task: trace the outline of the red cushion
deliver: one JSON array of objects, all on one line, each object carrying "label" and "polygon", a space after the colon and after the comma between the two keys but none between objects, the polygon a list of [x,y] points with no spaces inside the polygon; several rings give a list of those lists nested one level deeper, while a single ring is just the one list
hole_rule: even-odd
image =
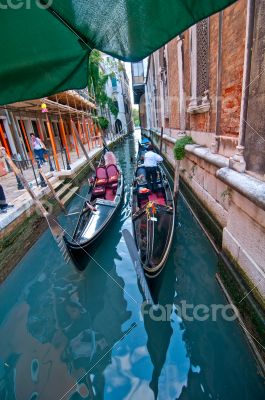
[{"label": "red cushion", "polygon": [[114,176],[117,177],[119,175],[119,171],[116,165],[112,164],[111,164],[106,167],[107,174],[109,179]]},{"label": "red cushion", "polygon": [[149,194],[151,192],[150,189],[143,187],[141,188],[139,188],[139,193],[142,194]]},{"label": "red cushion", "polygon": [[96,186],[100,186],[104,185],[108,183],[108,180],[104,178],[100,179],[97,179],[96,182]]},{"label": "red cushion", "polygon": [[111,185],[111,187],[113,190],[117,189],[118,185],[119,184],[115,183]]},{"label": "red cushion", "polygon": [[108,183],[113,183],[118,182],[118,175],[114,176],[111,176],[108,181],[110,182]]},{"label": "red cushion", "polygon": [[105,167],[101,166],[99,167],[97,167],[96,170],[96,175],[97,179],[107,179],[108,177],[107,172]]}]

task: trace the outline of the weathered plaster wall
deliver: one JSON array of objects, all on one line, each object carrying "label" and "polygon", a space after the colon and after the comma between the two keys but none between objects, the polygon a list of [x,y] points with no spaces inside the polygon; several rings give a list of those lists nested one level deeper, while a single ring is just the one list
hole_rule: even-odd
[{"label": "weathered plaster wall", "polygon": [[265,239],[265,211],[259,208],[243,196],[237,192],[233,190],[228,215],[227,224],[223,232],[223,249],[231,255],[236,263],[241,267],[244,272],[253,284],[253,287],[257,285],[259,292],[265,295],[265,251],[264,247]]},{"label": "weathered plaster wall", "polygon": [[[207,161],[203,160],[199,157],[191,153],[187,153],[186,159],[182,161],[182,167],[186,170],[181,173],[183,178],[197,196],[203,203],[212,216],[216,219],[223,229],[223,236],[222,247],[232,260],[236,262],[252,283],[253,287],[257,285],[258,291],[265,297],[265,211],[241,194],[227,183],[225,183],[217,177],[220,168]],[[238,173],[238,190],[240,190],[240,174]]]},{"label": "weathered plaster wall", "polygon": [[246,133],[245,150],[244,154],[246,162],[246,169],[265,177],[265,122],[264,115],[265,93],[265,75],[263,72],[265,68],[265,4],[264,0],[260,1],[256,1],[254,34],[253,43],[253,50],[251,64],[251,71],[249,91],[248,111]]}]

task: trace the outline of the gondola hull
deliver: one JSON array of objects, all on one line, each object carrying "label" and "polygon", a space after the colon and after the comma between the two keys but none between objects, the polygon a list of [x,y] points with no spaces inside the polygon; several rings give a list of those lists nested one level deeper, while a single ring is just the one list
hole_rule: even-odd
[{"label": "gondola hull", "polygon": [[157,204],[155,217],[149,217],[146,211],[138,218],[133,221],[133,227],[136,244],[137,246],[142,264],[147,276],[151,278],[156,277],[162,270],[166,262],[169,252],[171,246],[174,227],[174,212],[172,208],[158,205]]},{"label": "gondola hull", "polygon": [[109,227],[113,218],[117,212],[122,202],[123,192],[123,177],[121,174],[119,181],[117,191],[113,201],[99,198],[95,200],[92,204],[96,211],[88,210],[81,214],[76,228],[72,237],[65,235],[64,238],[69,254],[76,268],[81,271],[88,267],[89,261],[93,260],[93,256],[103,232]]},{"label": "gondola hull", "polygon": [[[143,268],[147,277],[154,278],[160,274],[167,260],[172,242],[174,229],[175,215],[175,206],[172,192],[166,176],[162,168],[158,166],[159,176],[158,187],[156,191],[148,196],[148,201],[143,205],[139,199],[139,185],[134,182],[132,197],[132,216],[133,232],[135,241]],[[144,166],[140,165],[136,171],[136,177],[139,170],[142,174]],[[148,185],[140,185],[146,187]]]}]

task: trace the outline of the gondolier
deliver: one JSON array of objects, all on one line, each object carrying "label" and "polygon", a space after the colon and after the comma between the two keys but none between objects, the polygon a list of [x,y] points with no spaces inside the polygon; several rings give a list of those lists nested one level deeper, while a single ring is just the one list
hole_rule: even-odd
[{"label": "gondolier", "polygon": [[[134,179],[132,187],[132,216],[133,234],[137,251],[139,254],[139,261],[143,268],[146,276],[149,278],[155,278],[160,274],[166,262],[172,242],[174,229],[175,211],[174,201],[172,191],[162,165],[157,165],[164,159],[153,151],[153,147],[150,144],[146,150],[140,142],[137,163]],[[155,187],[150,190],[150,186]]]},{"label": "gondolier", "polygon": [[163,158],[159,155],[153,151],[153,146],[149,144],[147,151],[144,156],[144,164],[146,172],[146,178],[148,186],[148,188],[152,191],[156,191],[157,185],[157,165],[158,163],[163,161]]}]

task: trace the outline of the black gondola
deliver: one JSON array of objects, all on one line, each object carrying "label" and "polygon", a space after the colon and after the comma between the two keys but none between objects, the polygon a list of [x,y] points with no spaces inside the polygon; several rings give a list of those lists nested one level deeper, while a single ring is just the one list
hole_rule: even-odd
[{"label": "black gondola", "polygon": [[175,213],[175,208],[173,196],[168,180],[162,166],[158,165],[157,170],[157,178],[156,187],[151,191],[147,184],[145,167],[142,163],[144,154],[146,150],[146,146],[139,144],[139,149],[137,165],[132,191],[132,216],[133,232],[136,245],[139,252],[140,259],[146,275],[150,278],[154,278],[162,271],[168,256],[172,241],[174,229]]},{"label": "black gondola", "polygon": [[[64,236],[64,240],[71,258],[78,270],[85,270],[91,255],[97,244],[97,241],[109,224],[117,211],[122,201],[123,187],[123,173],[115,163],[111,163],[106,166],[102,165],[96,168],[95,176],[90,180],[90,184],[87,196],[85,201],[72,237]],[[106,152],[105,159],[107,154]]]}]

